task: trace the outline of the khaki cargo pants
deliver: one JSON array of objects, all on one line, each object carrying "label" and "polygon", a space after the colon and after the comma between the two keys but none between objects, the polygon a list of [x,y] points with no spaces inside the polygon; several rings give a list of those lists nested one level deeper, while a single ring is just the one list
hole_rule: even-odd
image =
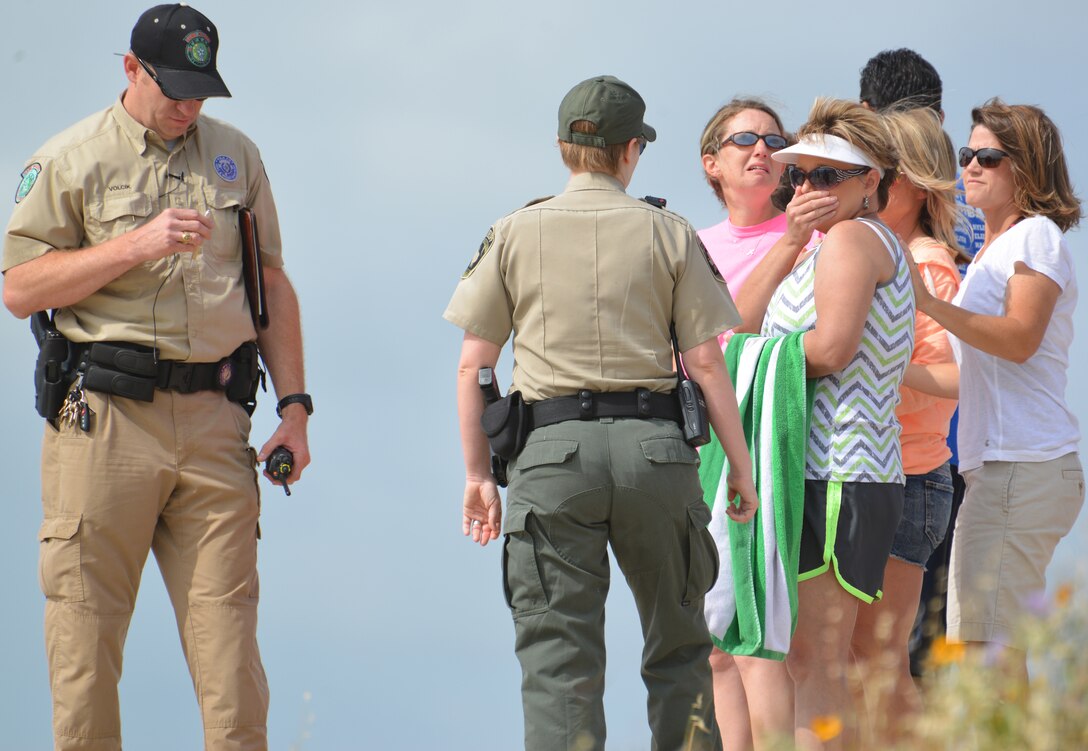
[{"label": "khaki cargo pants", "polygon": [[88,434],[75,427],[45,425],[42,462],[43,520],[40,532],[40,584],[46,597],[45,636],[53,699],[55,749],[90,751],[117,751],[122,748],[117,686],[121,675],[123,646],[148,551],[153,549],[172,603],[203,719],[206,750],[266,750],[267,683],[256,643],[258,584],[256,565],[259,503],[254,451],[248,446],[250,420],[242,408],[215,391],[184,394],[157,390],[153,404],[88,392],[87,399],[95,414]]},{"label": "khaki cargo pants", "polygon": [[596,421],[569,421],[535,430],[512,465],[504,530],[504,587],[515,623],[517,655],[521,664],[526,750],[603,750],[606,736],[603,703],[605,667],[604,610],[609,584],[608,543],[633,592],[645,641],[641,672],[647,689],[652,750],[673,751],[691,749],[721,749],[721,740],[714,719],[711,673],[707,660],[712,646],[703,614],[703,599],[717,575],[717,550],[706,528],[710,518],[697,475],[697,452],[683,441],[677,425],[667,420],[607,419]]}]

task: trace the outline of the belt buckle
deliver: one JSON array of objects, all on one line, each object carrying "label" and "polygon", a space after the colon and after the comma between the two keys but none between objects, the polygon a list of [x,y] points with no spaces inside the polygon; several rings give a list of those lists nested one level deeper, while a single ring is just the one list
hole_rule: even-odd
[{"label": "belt buckle", "polygon": [[578,393],[579,407],[580,410],[579,415],[579,420],[589,420],[595,418],[595,413],[593,397],[593,392],[583,389]]}]

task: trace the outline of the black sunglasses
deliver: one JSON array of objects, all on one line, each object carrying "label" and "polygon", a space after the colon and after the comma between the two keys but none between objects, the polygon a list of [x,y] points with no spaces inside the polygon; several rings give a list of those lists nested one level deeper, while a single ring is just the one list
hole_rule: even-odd
[{"label": "black sunglasses", "polygon": [[642,136],[637,137],[638,142],[639,154],[641,155],[645,150],[648,142],[646,138]]},{"label": "black sunglasses", "polygon": [[1010,155],[1002,150],[991,148],[983,148],[978,150],[974,150],[968,147],[961,147],[958,153],[958,161],[961,168],[966,168],[977,156],[978,163],[982,168],[996,168],[1002,159]]},{"label": "black sunglasses", "polygon": [[826,166],[817,167],[807,172],[794,165],[789,165],[787,170],[791,185],[795,188],[801,187],[807,180],[815,189],[824,190],[834,186],[848,179],[865,174],[872,168],[862,167],[844,170]]},{"label": "black sunglasses", "polygon": [[[144,61],[140,58],[134,55],[146,73],[158,86],[163,95],[174,101],[189,101],[184,99],[179,99],[166,93],[161,80],[154,70]],[[194,100],[202,102],[206,100],[206,97],[201,97]]]},{"label": "black sunglasses", "polygon": [[753,132],[743,131],[731,135],[722,140],[719,145],[719,148],[723,148],[727,143],[732,142],[739,146],[746,147],[753,146],[762,138],[768,149],[776,151],[786,147],[788,142],[786,138],[777,134],[758,134]]}]

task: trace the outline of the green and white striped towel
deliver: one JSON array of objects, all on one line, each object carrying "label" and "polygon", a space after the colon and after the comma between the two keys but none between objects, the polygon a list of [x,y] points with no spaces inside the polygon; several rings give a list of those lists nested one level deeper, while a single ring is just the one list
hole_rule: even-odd
[{"label": "green and white striped towel", "polygon": [[728,461],[717,436],[701,450],[700,476],[705,498],[713,513],[709,529],[717,542],[721,566],[719,579],[705,597],[705,614],[714,643],[728,653],[784,660],[797,621],[797,577],[804,490],[805,463],[814,390],[812,382],[807,380],[802,331],[780,337],[763,337],[750,334],[734,334],[724,356],[737,393],[740,414],[753,465],[754,481],[761,503],[753,520],[740,525],[726,516]]}]

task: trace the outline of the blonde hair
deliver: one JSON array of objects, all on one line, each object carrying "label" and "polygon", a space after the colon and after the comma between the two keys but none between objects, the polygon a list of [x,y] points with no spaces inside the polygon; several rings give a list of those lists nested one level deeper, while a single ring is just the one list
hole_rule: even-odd
[{"label": "blonde hair", "polygon": [[939,115],[929,108],[896,108],[883,112],[884,123],[898,153],[900,173],[915,187],[925,192],[925,199],[919,218],[920,227],[923,232],[955,252],[957,261],[969,261],[968,257],[959,246],[956,237],[956,226],[959,221],[966,221],[958,210],[955,201],[956,163],[951,139],[943,129]]},{"label": "blonde hair", "polygon": [[[595,172],[618,176],[619,166],[628,145],[627,141],[602,147],[589,146],[559,141],[560,154],[564,163],[572,172]],[[571,131],[592,135],[597,133],[597,125],[587,120],[578,120],[571,123]]]},{"label": "blonde hair", "polygon": [[[720,149],[722,140],[725,136],[726,124],[736,116],[747,110],[753,110],[765,113],[773,119],[780,134],[787,139],[788,144],[793,142],[790,135],[786,131],[778,114],[763,100],[753,97],[736,97],[723,106],[713,115],[704,128],[700,141],[700,156],[714,154]],[[704,171],[704,177],[723,206],[727,208],[723,189],[718,180]]]},{"label": "blonde hair", "polygon": [[797,139],[810,135],[832,135],[842,138],[866,153],[885,172],[877,187],[877,210],[882,210],[887,204],[889,187],[896,177],[895,169],[898,161],[898,153],[880,116],[856,102],[822,97],[816,99],[807,121],[797,132]]},{"label": "blonde hair", "polygon": [[1040,108],[1028,105],[1008,105],[995,97],[972,111],[973,126],[983,126],[993,134],[1009,155],[1014,186],[1013,203],[1025,216],[1042,215],[1054,221],[1064,232],[1078,225],[1082,214],[1080,201],[1073,190],[1065,160],[1060,133],[1054,124]]}]

